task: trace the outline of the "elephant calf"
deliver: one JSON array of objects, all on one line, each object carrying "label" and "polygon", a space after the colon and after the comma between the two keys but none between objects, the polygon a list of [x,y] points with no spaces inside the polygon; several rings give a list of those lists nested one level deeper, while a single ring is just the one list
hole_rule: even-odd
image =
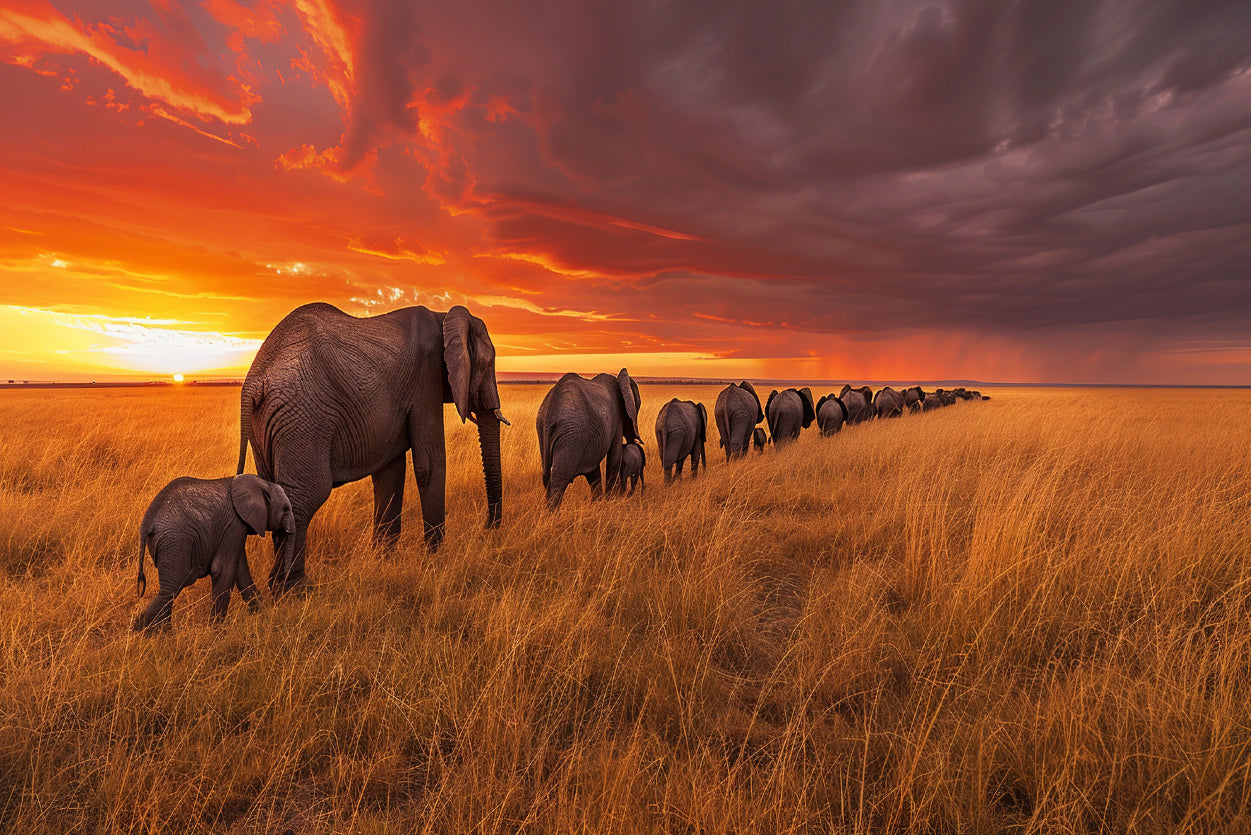
[{"label": "elephant calf", "polygon": [[753,432],[752,439],[754,446],[758,453],[763,453],[765,446],[771,441],[763,427],[756,427]]},{"label": "elephant calf", "polygon": [[627,495],[633,496],[636,485],[642,489],[645,488],[644,469],[646,463],[644,450],[641,445],[635,442],[628,442],[623,444],[621,463],[620,467],[621,479],[619,483],[619,489],[624,490],[627,480],[629,481],[629,490]]},{"label": "elephant calf", "polygon": [[133,622],[134,631],[170,628],[174,597],[201,577],[212,576],[214,620],[225,616],[232,588],[236,586],[253,612],[258,608],[258,595],[246,560],[246,536],[273,531],[283,571],[289,570],[295,525],[291,504],[281,486],[249,474],[211,480],[183,477],[171,481],[152,500],[141,522],[138,577],[138,593],[141,598],[147,586],[143,567],[145,550],[150,551],[159,579],[158,595]]}]

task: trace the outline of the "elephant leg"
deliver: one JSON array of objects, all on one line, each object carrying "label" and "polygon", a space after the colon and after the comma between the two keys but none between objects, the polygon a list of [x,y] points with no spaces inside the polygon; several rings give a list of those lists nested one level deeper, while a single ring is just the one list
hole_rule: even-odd
[{"label": "elephant leg", "polygon": [[550,512],[557,510],[562,502],[564,493],[571,479],[561,476],[553,472],[546,486],[547,505]]},{"label": "elephant leg", "polygon": [[260,607],[259,594],[251,574],[246,549],[240,558],[236,575],[236,585],[244,601],[252,613],[256,613]]},{"label": "elephant leg", "polygon": [[637,485],[638,477],[631,475],[629,478],[629,488],[626,496],[633,496]]},{"label": "elephant leg", "polygon": [[[614,441],[610,446],[605,462],[604,471],[604,476],[606,483],[604,490],[605,494],[610,495],[614,493],[624,494],[625,490],[624,478],[621,471],[622,461],[622,446]],[[599,468],[598,463],[595,469],[598,477]]]},{"label": "elephant leg", "polygon": [[372,475],[374,498],[374,519],[373,540],[375,545],[380,545],[389,550],[394,548],[400,536],[405,474],[405,456],[401,454]]},{"label": "elephant leg", "polygon": [[307,484],[289,486],[283,485],[291,503],[295,522],[295,531],[291,534],[292,562],[289,574],[283,577],[282,554],[275,539],[274,560],[268,583],[275,598],[288,591],[305,589],[308,585],[305,566],[307,531],[312,517],[330,495],[331,489],[330,477],[326,475],[323,480]]},{"label": "elephant leg", "polygon": [[683,474],[684,469],[685,459],[679,458],[675,464],[675,479],[680,480]]},{"label": "elephant leg", "polygon": [[584,474],[590,488],[592,500],[603,499],[605,492],[598,463],[594,469]]},{"label": "elephant leg", "polygon": [[[436,551],[443,541],[445,528],[446,453],[441,405],[437,411],[437,419],[420,424],[410,422],[410,442],[412,451],[414,472],[422,511],[425,542],[429,551]],[[399,524],[397,518],[396,529],[398,536]],[[402,485],[402,466],[401,462],[401,481]]]},{"label": "elephant leg", "polygon": [[211,618],[215,621],[221,621],[227,614],[231,593],[236,583],[237,575],[237,566],[243,547],[241,542],[236,550],[223,548],[219,553],[220,567],[216,573],[211,574],[212,582],[212,603]]}]

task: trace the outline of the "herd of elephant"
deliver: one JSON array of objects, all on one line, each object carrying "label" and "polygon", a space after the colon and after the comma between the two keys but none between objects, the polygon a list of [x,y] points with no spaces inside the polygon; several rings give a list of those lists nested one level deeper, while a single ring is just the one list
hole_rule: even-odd
[{"label": "herd of elephant", "polygon": [[[615,377],[602,373],[589,380],[573,373],[564,375],[545,396],[535,421],[548,508],[557,509],[569,484],[579,476],[586,478],[595,499],[610,491],[633,493],[638,485],[645,485],[644,471],[646,457],[636,423],[641,402],[637,385],[624,367]],[[925,393],[919,385],[904,389],[843,386],[840,394],[827,394],[815,402],[810,388],[772,390],[763,408],[751,382],[726,385],[717,398],[713,414],[727,461],[746,454],[752,446],[762,452],[766,444],[782,445],[796,440],[815,420],[822,436],[834,435],[846,425],[952,405],[959,400],[990,399],[979,392],[960,388]],[[688,459],[693,477],[706,462],[707,410],[703,403],[674,398],[661,406],[654,431],[666,485],[681,477]],[[768,434],[758,423],[767,422]],[[601,482],[601,462],[606,470]]]},{"label": "herd of elephant", "polygon": [[[213,618],[224,617],[234,588],[253,610],[260,599],[247,565],[246,536],[273,533],[274,557],[268,584],[274,596],[306,588],[306,535],[310,520],[337,486],[370,477],[374,501],[373,538],[377,544],[391,549],[400,537],[407,455],[411,453],[427,548],[437,549],[444,537],[446,457],[443,404],[452,403],[461,419],[476,424],[485,486],[487,528],[498,528],[502,519],[500,427],[509,423],[501,412],[495,369],[495,349],[484,322],[459,305],[442,314],[418,305],[360,319],[322,302],[299,307],[281,320],[263,342],[245,378],[240,397],[240,443],[236,475],[215,479],[176,478],[151,501],[140,525],[138,588],[141,597],[146,587],[143,565],[146,548],[159,574],[159,593],[134,622],[135,630],[168,629],[176,595],[200,578],[212,577]],[[584,475],[596,495],[602,495],[600,464],[604,463],[608,491],[624,490],[625,479],[641,480],[645,460],[636,422],[641,401],[636,382],[622,369],[618,375],[600,374],[590,380],[566,373],[543,398],[536,423],[547,502],[555,510],[571,480]],[[775,445],[793,440],[815,420],[823,434],[837,432],[845,424],[982,397],[978,392],[849,388],[814,402],[809,388],[772,392],[763,410],[750,382],[729,385],[716,399],[715,418],[728,459],[769,441],[757,424],[766,419]],[[702,404],[674,399],[661,408],[655,431],[667,482],[689,457],[693,471],[703,464],[708,413]],[[243,473],[250,445],[257,474]]]}]

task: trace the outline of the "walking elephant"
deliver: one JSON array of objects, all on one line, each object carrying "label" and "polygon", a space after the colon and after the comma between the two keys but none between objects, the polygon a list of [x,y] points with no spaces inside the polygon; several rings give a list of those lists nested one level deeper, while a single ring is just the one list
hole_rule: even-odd
[{"label": "walking elephant", "polygon": [[174,600],[181,591],[206,575],[212,578],[212,616],[216,621],[226,615],[232,590],[236,586],[251,610],[258,609],[258,594],[249,569],[245,548],[247,535],[262,535],[272,530],[276,553],[283,555],[278,563],[289,565],[294,519],[291,505],[282,487],[250,474],[208,480],[186,477],[175,478],[154,497],[140,522],[137,588],[140,598],[146,589],[144,566],[145,548],[158,572],[159,590],[156,597],[134,621],[134,631],[170,628]]},{"label": "walking elephant", "polygon": [[[594,498],[615,491],[620,480],[623,441],[642,443],[637,430],[637,418],[641,401],[638,386],[623,367],[615,377],[602,372],[589,380],[572,373],[565,374],[545,396],[539,408],[536,423],[543,478],[549,510],[557,509],[569,484],[578,476],[585,476]],[[601,484],[600,462],[605,462],[606,487]]]},{"label": "walking elephant", "polygon": [[758,453],[763,453],[765,446],[771,441],[763,427],[755,427],[752,434],[752,442],[755,448]]},{"label": "walking elephant", "polygon": [[646,462],[646,457],[643,447],[637,442],[623,443],[619,488],[623,491],[628,481],[629,487],[627,495],[632,496],[636,488],[645,489],[644,471]]},{"label": "walking elephant", "polygon": [[458,415],[477,424],[487,503],[486,527],[498,527],[502,514],[500,423],[508,424],[501,413],[495,374],[495,350],[484,322],[459,305],[442,314],[416,305],[373,317],[357,318],[323,302],[299,307],[279,322],[260,347],[242,386],[239,470],[242,474],[250,441],[259,475],[282,486],[291,502],[295,521],[292,561],[288,571],[276,560],[268,581],[276,593],[306,586],[305,545],[308,523],[335,487],[370,476],[374,486],[374,541],[391,548],[400,536],[406,456],[410,449],[428,548],[436,549],[443,539],[445,516],[445,444],[443,403],[454,403]]},{"label": "walking elephant", "polygon": [[922,411],[927,396],[920,386],[913,386],[906,389],[902,392],[905,406],[909,412],[915,413]]},{"label": "walking elephant", "polygon": [[674,478],[681,478],[685,460],[690,458],[692,478],[696,476],[701,465],[706,467],[705,448],[707,425],[707,411],[703,404],[674,398],[662,406],[658,414],[655,428],[659,455],[661,459],[665,484],[670,484]]},{"label": "walking elephant", "polygon": [[885,418],[899,417],[903,415],[905,400],[903,394],[889,386],[885,386],[874,395],[873,406],[878,417]]},{"label": "walking elephant", "polygon": [[720,437],[720,445],[726,450],[726,461],[746,454],[752,441],[753,429],[766,417],[754,388],[750,382],[743,381],[728,386],[720,392],[714,407],[714,415]]},{"label": "walking elephant", "polygon": [[821,436],[829,436],[839,432],[848,419],[848,411],[842,400],[833,394],[823,396],[818,402],[816,408],[816,418]]},{"label": "walking elephant", "polygon": [[802,429],[808,428],[815,419],[816,414],[811,390],[806,387],[798,390],[793,388],[779,392],[775,390],[771,392],[766,404],[765,410],[771,436],[775,446],[785,444],[798,439]]},{"label": "walking elephant", "polygon": [[848,413],[847,423],[854,424],[869,420],[877,415],[872,404],[873,396],[872,390],[867,385],[854,390],[849,385],[845,385],[838,396],[843,403]]}]

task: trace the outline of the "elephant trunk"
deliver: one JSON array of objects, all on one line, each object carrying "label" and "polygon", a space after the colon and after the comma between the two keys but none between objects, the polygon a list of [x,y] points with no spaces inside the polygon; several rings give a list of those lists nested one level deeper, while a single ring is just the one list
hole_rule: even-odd
[{"label": "elephant trunk", "polygon": [[284,588],[287,584],[294,562],[296,537],[294,533],[288,533],[275,531],[273,535],[275,547],[275,556],[281,568],[281,581]]},{"label": "elephant trunk", "polygon": [[494,414],[485,411],[478,416],[478,430],[488,509],[486,527],[491,528],[499,527],[502,517],[502,489],[500,435],[500,418],[497,409]]}]

